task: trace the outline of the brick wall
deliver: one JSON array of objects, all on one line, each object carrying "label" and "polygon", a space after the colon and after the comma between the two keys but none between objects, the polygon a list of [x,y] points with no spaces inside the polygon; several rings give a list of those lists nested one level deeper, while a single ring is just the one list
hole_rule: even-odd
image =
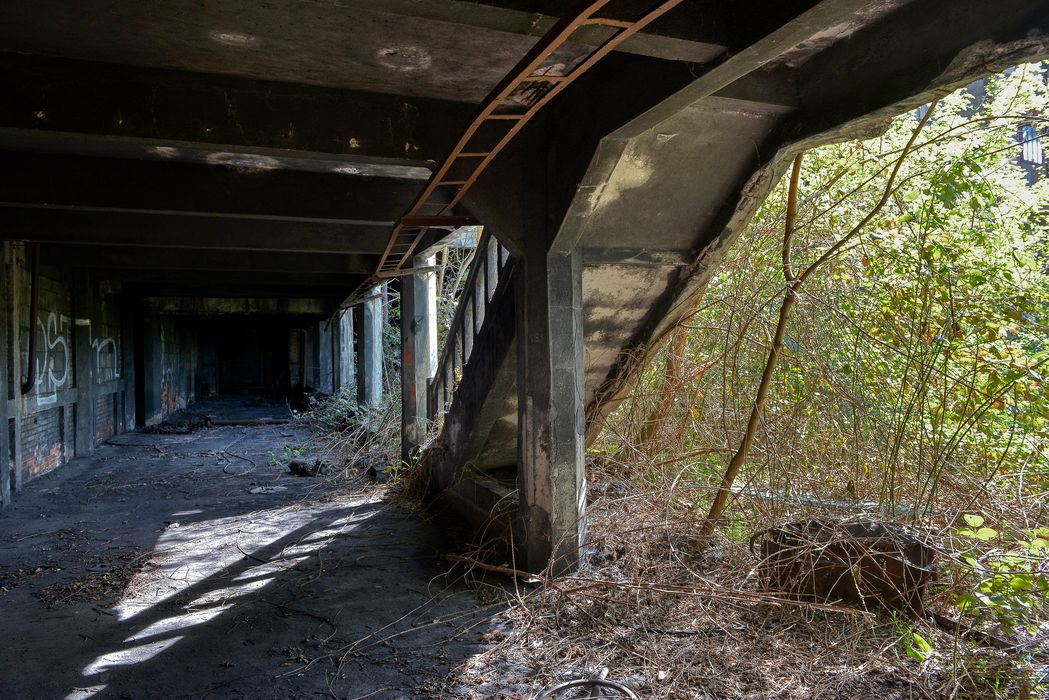
[{"label": "brick wall", "polygon": [[116,411],[118,394],[106,394],[98,397],[95,403],[94,432],[96,442],[101,443],[116,433],[117,423]]},{"label": "brick wall", "polygon": [[[36,282],[37,310],[31,315],[32,279],[29,250],[19,243],[4,246],[4,283],[8,299],[15,305],[13,318],[4,317],[8,309],[0,309],[0,319],[16,337],[2,349],[6,391],[13,412],[7,415],[8,447],[16,459],[11,462],[16,486],[52,470],[74,457],[78,447],[81,453],[92,451],[94,444],[119,432],[121,420],[116,411],[123,408],[122,316],[118,290],[62,267],[50,266],[43,250]],[[20,384],[32,373],[31,390],[23,396]],[[30,337],[34,347],[30,355]],[[11,438],[17,433],[18,444]]]},{"label": "brick wall", "polygon": [[19,375],[23,375],[29,364],[29,333],[35,333],[35,346],[32,360],[35,371],[35,384],[29,395],[32,409],[45,409],[55,406],[63,399],[62,394],[75,387],[76,373],[70,284],[55,272],[41,273],[38,278],[39,287],[37,317],[30,320],[30,278],[28,272],[23,269],[20,311],[19,317],[20,331]]},{"label": "brick wall", "polygon": [[73,445],[73,433],[75,425],[75,408],[63,406],[35,412],[23,418],[21,428],[23,451],[23,466],[25,478],[33,478],[52,470],[75,456]]},{"label": "brick wall", "polygon": [[[70,283],[61,271],[42,267],[38,279],[38,305],[36,318],[30,319],[30,277],[28,268],[20,269],[21,295],[19,309],[20,349],[16,371],[20,383],[31,361],[35,376],[33,387],[22,402],[24,412],[21,425],[23,479],[30,479],[53,470],[75,456],[75,414],[76,364]],[[33,356],[29,356],[29,333],[36,335]]]}]

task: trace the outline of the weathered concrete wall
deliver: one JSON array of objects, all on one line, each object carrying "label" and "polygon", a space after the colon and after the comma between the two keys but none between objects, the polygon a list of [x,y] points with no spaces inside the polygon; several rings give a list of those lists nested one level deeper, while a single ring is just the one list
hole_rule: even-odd
[{"label": "weathered concrete wall", "polygon": [[182,318],[150,315],[146,317],[143,324],[144,390],[144,421],[147,426],[162,422],[179,410],[183,409],[196,399],[199,336],[194,322]]},{"label": "weathered concrete wall", "polygon": [[247,392],[284,397],[307,386],[326,393],[335,390],[335,369],[346,364],[343,348],[352,361],[352,339],[337,333],[338,325],[322,320],[315,303],[296,306],[290,302],[266,305],[264,300],[248,300],[225,314],[212,313],[214,308],[188,300],[183,303],[152,304],[117,284],[71,265],[53,265],[42,246],[35,280],[36,308],[31,310],[34,285],[32,246],[21,242],[4,242],[2,249],[0,312],[0,506],[8,504],[26,481],[58,468],[73,457],[86,455],[112,436],[136,426],[158,424],[200,398],[226,392]]},{"label": "weathered concrete wall", "polygon": [[[50,266],[41,258],[36,279],[37,308],[32,312],[33,282],[31,248],[11,242],[3,246],[3,305],[0,311],[3,344],[0,350],[0,375],[4,380],[4,390],[0,396],[0,424],[5,428],[0,443],[0,502],[6,503],[24,482],[53,470],[79,454],[89,453],[96,444],[125,429],[129,422],[126,379],[132,358],[125,358],[124,314],[117,290],[66,268]],[[22,384],[28,381],[28,391],[23,395]]]}]

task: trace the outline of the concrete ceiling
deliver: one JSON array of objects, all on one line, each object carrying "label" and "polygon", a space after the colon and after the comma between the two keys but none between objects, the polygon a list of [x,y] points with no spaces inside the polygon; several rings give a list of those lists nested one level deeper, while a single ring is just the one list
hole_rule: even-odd
[{"label": "concrete ceiling", "polygon": [[[283,0],[261,3],[232,0],[115,0],[105,3],[71,3],[64,0],[7,0],[0,12],[0,50],[146,67],[168,68],[345,89],[479,103],[571,3],[515,0],[464,1],[458,0]],[[646,55],[703,63],[724,52],[721,3],[694,2],[685,22],[664,23],[662,28],[628,42],[624,50]],[[586,50],[583,42],[596,43],[609,34],[609,29],[594,28],[556,56],[554,62],[573,63]],[[628,16],[646,3],[626,2],[619,14]]]},{"label": "concrete ceiling", "polygon": [[[9,0],[0,7],[0,74],[6,99],[0,101],[0,238],[40,242],[47,262],[91,269],[105,277],[138,285],[163,284],[165,294],[198,294],[219,283],[246,295],[276,288],[321,288],[342,299],[374,270],[390,229],[461,134],[479,103],[571,5],[547,0],[275,0],[261,4],[227,0],[114,0],[101,4],[40,0]],[[725,54],[735,35],[726,0],[687,0],[676,12],[625,43],[608,62],[597,101],[631,117],[691,77],[689,65],[710,62]],[[550,61],[569,67],[614,31],[607,26],[584,29]],[[603,14],[616,19],[632,18],[650,6],[649,0],[614,0]],[[662,87],[634,94],[619,69]]]}]

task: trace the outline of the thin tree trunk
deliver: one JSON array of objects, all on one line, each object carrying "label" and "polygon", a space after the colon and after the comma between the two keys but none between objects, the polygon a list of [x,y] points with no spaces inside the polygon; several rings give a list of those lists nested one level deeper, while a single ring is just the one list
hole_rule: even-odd
[{"label": "thin tree trunk", "polygon": [[799,283],[790,268],[790,248],[796,211],[797,193],[803,154],[799,154],[794,161],[789,188],[783,249],[783,270],[787,283],[769,355],[762,375],[742,441],[729,463],[708,514],[699,534],[700,544],[708,541],[727,506],[733,484],[750,451],[760,419],[763,414],[772,377],[779,360],[790,315],[797,302],[797,287]]},{"label": "thin tree trunk", "polygon": [[772,378],[780,358],[787,326],[802,286],[813,273],[838,254],[848,242],[858,235],[886,204],[894,191],[894,184],[904,161],[911,151],[918,136],[928,121],[937,103],[933,101],[921,119],[895,163],[880,200],[863,219],[819,257],[813,264],[795,274],[791,266],[791,248],[796,214],[798,187],[803,154],[798,154],[794,160],[788,193],[786,220],[782,250],[782,265],[786,285],[772,344],[753,404],[745,432],[738,449],[729,462],[709,511],[698,536],[698,543],[701,547],[709,541],[719,520],[728,506],[732,486],[750,452],[758,426],[763,415]]}]

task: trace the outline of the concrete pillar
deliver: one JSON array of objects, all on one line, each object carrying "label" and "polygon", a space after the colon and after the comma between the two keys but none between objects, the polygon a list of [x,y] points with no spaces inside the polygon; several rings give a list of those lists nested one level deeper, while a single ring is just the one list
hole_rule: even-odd
[{"label": "concrete pillar", "polygon": [[333,326],[333,345],[335,377],[335,392],[350,391],[356,385],[354,327],[353,321],[354,317],[353,311],[346,309],[337,312]]},{"label": "concrete pillar", "polygon": [[[436,274],[431,270],[402,277],[401,301],[402,441],[402,459],[407,462],[412,458],[425,439],[428,431],[428,384],[435,374],[437,361]],[[417,256],[412,263],[412,267],[434,267],[435,255],[425,257]]]},{"label": "concrete pillar", "polygon": [[359,404],[370,407],[377,407],[381,401],[383,376],[382,372],[382,296],[378,287],[360,304],[355,309],[355,329],[357,337],[357,360],[356,365],[357,387],[357,399]]},{"label": "concrete pillar", "polygon": [[584,439],[585,423],[583,399],[584,372],[581,258],[578,249],[568,254],[548,252],[541,244],[525,250],[515,271],[517,331],[518,445],[520,512],[525,539],[523,547],[526,567],[537,572],[551,563],[555,574],[576,568],[585,539],[585,501]]},{"label": "concrete pillar", "polygon": [[122,391],[122,400],[123,412],[121,416],[122,424],[119,432],[134,429],[136,412],[135,399],[136,395],[135,386],[136,375],[134,364],[135,353],[134,340],[135,335],[134,326],[135,306],[126,298],[122,298],[120,307],[121,319],[120,344],[120,367]]},{"label": "concrete pillar", "polygon": [[156,417],[162,414],[163,370],[163,362],[162,351],[159,341],[159,319],[153,316],[143,316],[141,324],[141,347],[142,364],[141,373],[143,384],[141,392],[142,404],[141,411],[145,426],[159,422]]},{"label": "concrete pillar", "polygon": [[95,418],[95,384],[94,361],[91,345],[91,326],[94,315],[93,297],[87,275],[78,271],[74,277],[72,301],[74,322],[74,356],[76,389],[75,452],[77,456],[84,456],[93,451],[95,446],[94,422]]},{"label": "concrete pillar", "polygon": [[321,393],[332,394],[335,390],[333,346],[332,338],[335,324],[328,318],[317,323],[317,336],[316,345],[318,357],[318,379],[316,387]]},{"label": "concrete pillar", "polygon": [[11,449],[9,427],[9,407],[12,403],[16,374],[9,338],[12,319],[11,296],[12,286],[8,271],[8,265],[11,260],[10,251],[10,244],[5,242],[3,246],[3,256],[0,262],[0,271],[3,275],[3,284],[0,284],[0,382],[4,386],[0,390],[0,509],[11,503]]},{"label": "concrete pillar", "polygon": [[19,273],[19,252],[25,253],[25,245],[16,246],[8,243],[8,259],[7,282],[9,290],[8,307],[7,311],[10,319],[9,336],[9,344],[13,379],[10,390],[9,417],[13,431],[13,436],[11,449],[12,461],[11,468],[13,473],[9,475],[10,486],[16,493],[21,491],[23,483],[22,418],[24,407],[20,388],[22,383],[26,380],[27,368],[21,354],[21,322],[20,318],[24,292],[23,281],[25,277]]}]

